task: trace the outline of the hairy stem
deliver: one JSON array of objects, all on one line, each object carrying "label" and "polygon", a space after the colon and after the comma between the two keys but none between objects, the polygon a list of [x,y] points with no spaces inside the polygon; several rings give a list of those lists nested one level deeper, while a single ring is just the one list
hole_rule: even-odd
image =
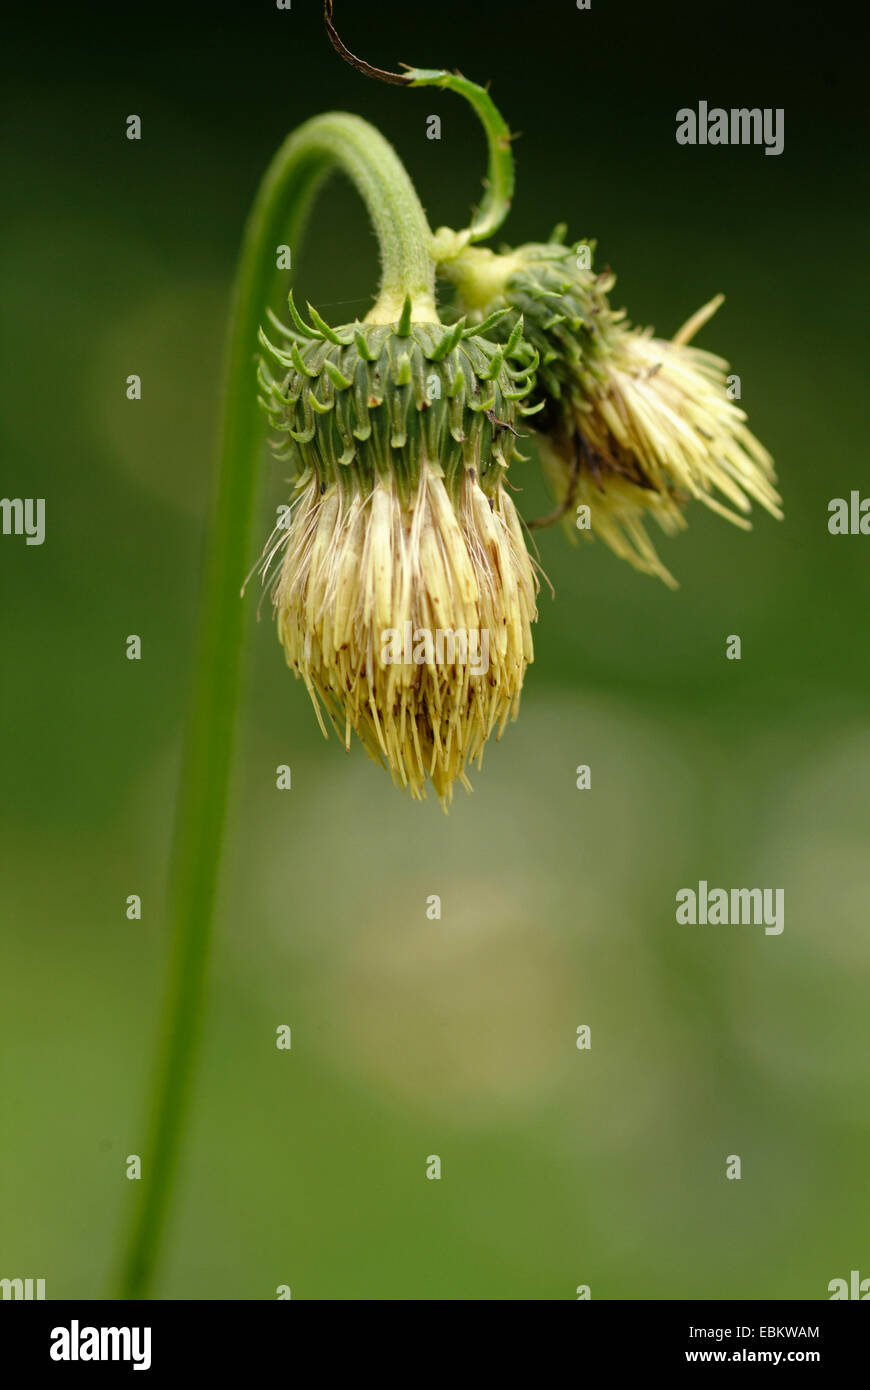
[{"label": "hairy stem", "polygon": [[372,126],[352,115],[328,114],[307,122],[285,141],[264,176],[247,223],[236,278],[227,342],[217,487],[205,565],[198,646],[193,675],[176,812],[168,902],[171,951],[167,991],[152,1091],[152,1110],[135,1211],[124,1254],[118,1296],[131,1299],[148,1297],[161,1247],[189,1101],[204,1012],[213,915],[226,810],[233,735],[239,687],[244,613],[239,591],[249,567],[258,467],[265,422],[258,405],[255,374],[259,327],[266,309],[287,286],[287,272],[276,269],[276,250],[283,243],[297,249],[311,205],[326,176],[337,166],[350,177],[365,201],[381,246],[382,272],[381,292],[372,313],[378,323],[397,318],[407,295],[415,318],[436,319],[433,295],[434,267],[429,254],[431,233],[415,190],[393,149]]}]

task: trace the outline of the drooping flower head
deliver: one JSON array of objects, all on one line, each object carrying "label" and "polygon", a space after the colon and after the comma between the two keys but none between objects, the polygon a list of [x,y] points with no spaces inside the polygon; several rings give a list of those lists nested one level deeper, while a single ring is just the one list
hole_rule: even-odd
[{"label": "drooping flower head", "polygon": [[[410,67],[399,73],[374,67],[348,50],[335,29],[332,0],[324,0],[324,17],[332,45],[358,71],[391,84],[452,89],[471,103],[485,129],[489,157],[484,196],[466,228],[433,230],[396,152],[366,122],[337,112],[314,120],[288,140],[288,150],[304,149],[297,175],[305,198],[332,163],[346,170],[365,200],[378,237],[383,272],[377,301],[364,322],[332,328],[312,310],[306,325],[290,300],[291,326],[276,322],[280,346],[261,335],[268,358],[260,365],[262,403],[295,476],[292,505],[267,546],[262,565],[288,662],[306,683],[325,733],[324,713],[348,745],[352,730],[402,787],[421,797],[430,781],[444,804],[491,734],[515,714],[532,643],[537,580],[506,481],[521,416],[536,413],[540,455],[559,505],[554,515],[523,526],[576,517],[634,565],[673,583],[644,528],[651,517],[668,533],[683,526],[686,503],[696,498],[743,526],[753,499],[779,515],[772,463],[728,393],[724,361],[689,344],[718,301],[698,313],[671,342],[632,326],[608,301],[614,277],[592,271],[592,243],[565,246],[559,236],[497,255],[479,244],[500,227],[513,201],[512,134],[487,92],[456,72]],[[458,322],[442,324],[435,302],[435,274],[455,282]],[[262,213],[280,218],[266,189]],[[533,390],[537,406],[523,404]]]},{"label": "drooping flower head", "polygon": [[[683,528],[686,503],[696,499],[744,528],[752,500],[780,516],[772,459],[746,426],[746,414],[728,397],[726,361],[689,343],[722,301],[719,296],[698,312],[671,341],[654,337],[652,330],[635,328],[608,301],[616,278],[607,270],[597,275],[592,268],[593,244],[585,241],[569,247],[555,241],[525,245],[500,256],[481,248],[470,248],[443,269],[459,286],[462,308],[485,315],[505,306],[524,319],[524,335],[539,353],[538,385],[546,404],[536,423],[541,433],[541,461],[569,526],[579,508],[587,509],[590,530],[638,568],[674,584],[656,552],[643,524],[652,517],[667,534]],[[510,332],[511,317],[499,323],[496,332]]]},{"label": "drooping flower head", "polygon": [[456,779],[467,785],[466,765],[481,758],[486,739],[516,714],[526,666],[533,658],[531,626],[536,617],[537,578],[504,476],[516,448],[516,426],[532,384],[535,361],[517,327],[500,346],[463,323],[411,323],[409,309],[395,325],[357,324],[331,329],[312,309],[310,326],[300,318],[291,300],[292,326],[280,328],[281,347],[261,336],[271,364],[261,363],[262,400],[278,440],[278,456],[292,461],[296,474],[289,519],[276,529],[263,559],[287,661],[309,690],[325,734],[322,709],[348,747],[354,729],[371,756],[388,767],[396,783],[421,798],[428,782],[446,805]]}]

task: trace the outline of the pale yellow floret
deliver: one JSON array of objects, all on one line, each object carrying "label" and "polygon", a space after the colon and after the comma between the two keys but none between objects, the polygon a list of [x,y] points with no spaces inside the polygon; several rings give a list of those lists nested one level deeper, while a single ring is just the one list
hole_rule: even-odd
[{"label": "pale yellow floret", "polygon": [[[572,482],[569,464],[546,440],[542,441],[542,463],[561,502],[570,491],[573,505],[589,506],[592,532],[636,567],[674,586],[675,581],[661,562],[643,524],[651,516],[669,535],[684,527],[683,508],[693,498],[745,530],[751,526],[746,517],[754,500],[778,518],[782,516],[772,458],[747,427],[745,413],[727,396],[727,362],[712,353],[688,345],[691,337],[713,312],[722,298],[718,297],[692,317],[672,342],[653,337],[651,330],[621,329],[614,334],[603,362],[603,379],[586,378],[575,398],[576,425],[590,452],[599,461],[598,476],[583,468]],[[645,487],[632,480],[637,465],[645,478]]]},{"label": "pale yellow floret", "polygon": [[[280,635],[289,664],[306,683],[324,730],[320,704],[347,745],[354,729],[371,756],[389,768],[396,783],[423,797],[429,780],[442,803],[448,804],[455,780],[467,785],[466,766],[481,759],[486,739],[516,716],[526,666],[533,658],[531,626],[535,620],[538,583],[513,503],[500,482],[489,499],[471,470],[465,470],[449,492],[437,463],[423,461],[411,500],[404,504],[394,479],[378,479],[365,494],[354,474],[321,489],[313,475],[299,485],[273,596]],[[403,633],[408,622],[416,630],[487,633],[489,669],[477,675],[471,660],[385,661],[385,632]]]}]

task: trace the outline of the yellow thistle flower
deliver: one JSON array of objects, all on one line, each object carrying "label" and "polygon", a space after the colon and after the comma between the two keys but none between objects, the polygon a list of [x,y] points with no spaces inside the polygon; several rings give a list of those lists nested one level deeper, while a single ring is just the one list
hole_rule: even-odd
[{"label": "yellow thistle flower", "polygon": [[272,534],[261,569],[271,581],[279,635],[289,665],[307,686],[324,734],[328,734],[321,707],[348,748],[354,730],[371,757],[389,769],[396,784],[423,798],[428,782],[446,806],[456,780],[469,787],[466,768],[517,713],[525,669],[533,657],[531,625],[535,620],[538,583],[518,516],[502,480],[515,447],[512,420],[529,388],[534,358],[515,369],[507,361],[521,339],[499,348],[462,325],[355,326],[334,332],[316,318],[317,330],[283,330],[291,345],[288,352],[262,341],[287,372],[281,381],[260,370],[272,425],[289,437],[288,454],[296,460],[298,475],[289,519]]},{"label": "yellow thistle flower", "polygon": [[484,313],[507,305],[524,316],[524,334],[540,355],[539,383],[547,403],[539,420],[541,461],[567,525],[572,528],[578,507],[588,508],[586,536],[597,534],[617,555],[674,587],[675,582],[659,558],[643,524],[651,518],[669,535],[685,527],[684,508],[693,498],[745,529],[752,499],[779,518],[781,514],[772,458],[747,427],[745,413],[728,397],[726,361],[689,343],[723,301],[719,295],[698,311],[670,341],[654,337],[651,329],[634,328],[607,301],[615,277],[591,271],[591,244],[581,242],[569,248],[556,241],[526,246],[502,256],[473,247],[444,269],[459,285],[464,307]]}]

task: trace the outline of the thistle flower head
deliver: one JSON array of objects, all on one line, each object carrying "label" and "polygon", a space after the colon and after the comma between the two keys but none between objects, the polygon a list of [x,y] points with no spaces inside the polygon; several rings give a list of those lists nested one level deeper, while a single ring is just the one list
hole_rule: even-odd
[{"label": "thistle flower head", "polygon": [[[669,534],[685,526],[684,507],[694,498],[744,528],[752,499],[779,517],[779,501],[771,457],[746,426],[746,416],[727,393],[727,363],[720,357],[689,345],[693,336],[719,305],[721,296],[706,304],[670,342],[653,336],[652,330],[635,328],[608,302],[615,280],[609,269],[598,275],[592,269],[593,243],[581,242],[569,247],[555,241],[527,245],[500,256],[474,247],[466,251],[447,272],[458,284],[465,308],[483,313],[506,306],[524,319],[524,336],[539,353],[538,384],[546,403],[537,424],[542,433],[541,460],[563,511],[587,505],[591,532],[640,569],[673,583],[643,525],[651,517]],[[496,332],[510,331],[511,317],[499,323]]]},{"label": "thistle flower head", "polygon": [[290,666],[306,684],[324,731],[324,712],[347,746],[354,729],[371,756],[389,768],[396,783],[422,797],[428,781],[444,804],[470,761],[480,760],[486,739],[516,715],[526,664],[533,658],[531,626],[536,617],[537,579],[504,477],[516,447],[516,428],[536,363],[516,330],[500,346],[464,325],[412,324],[407,314],[395,325],[356,324],[333,330],[312,311],[312,325],[304,324],[291,303],[293,326],[282,330],[283,347],[261,337],[273,366],[261,363],[262,400],[279,441],[277,453],[295,465],[296,478],[289,523],[276,530],[264,556],[263,573],[270,578],[279,634]]}]

